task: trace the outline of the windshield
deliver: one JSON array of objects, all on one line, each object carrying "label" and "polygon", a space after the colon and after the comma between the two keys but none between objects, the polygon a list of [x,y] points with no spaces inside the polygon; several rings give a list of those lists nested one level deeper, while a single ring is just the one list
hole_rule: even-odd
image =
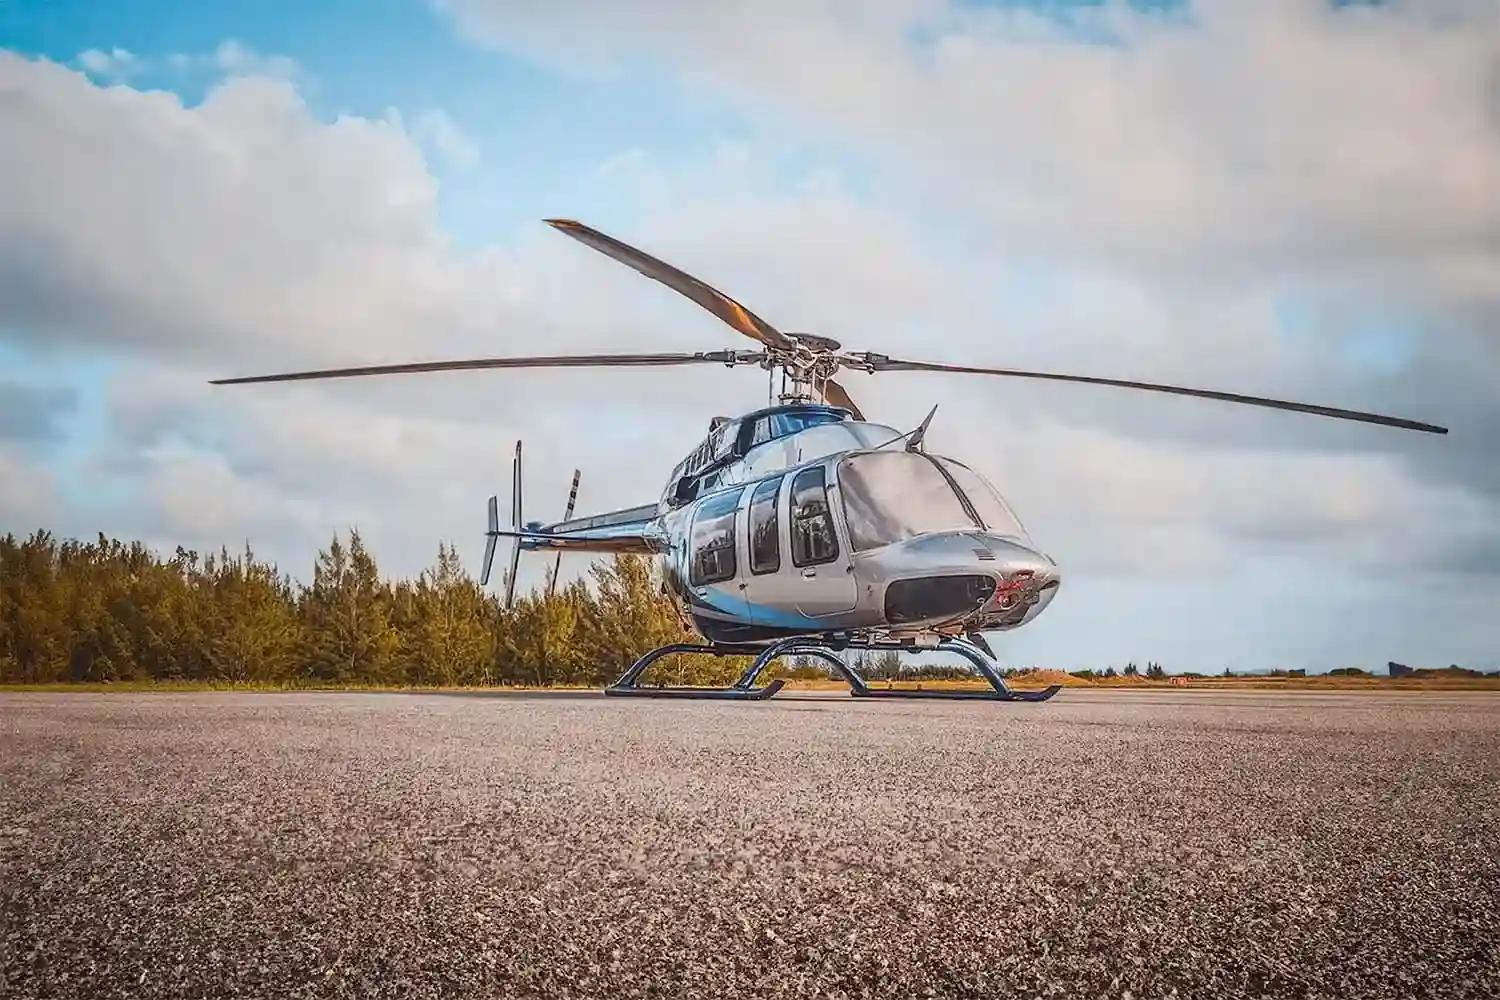
[{"label": "windshield", "polygon": [[987,482],[965,466],[947,459],[936,460],[920,454],[893,451],[862,454],[843,461],[838,471],[851,545],[858,552],[930,532],[985,528],[994,533],[1024,538],[1024,530],[999,494]]},{"label": "windshield", "polygon": [[939,469],[923,455],[894,451],[868,453],[845,460],[840,467],[839,476],[851,543],[856,550],[869,549],[929,532],[974,529],[978,526]]},{"label": "windshield", "polygon": [[942,465],[968,499],[988,530],[996,534],[1013,536],[1022,539],[1026,538],[1024,528],[1006,502],[988,481],[968,467],[950,459],[938,458]]}]

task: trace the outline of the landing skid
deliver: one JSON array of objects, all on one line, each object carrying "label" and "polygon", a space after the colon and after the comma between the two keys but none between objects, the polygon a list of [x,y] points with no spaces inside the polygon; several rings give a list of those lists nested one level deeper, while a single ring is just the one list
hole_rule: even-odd
[{"label": "landing skid", "polygon": [[[843,666],[842,672],[851,685],[851,695],[858,698],[887,698],[1037,702],[1049,700],[1061,690],[1061,685],[1054,685],[1040,691],[1019,691],[1011,689],[997,670],[992,658],[976,644],[965,639],[945,638],[935,647],[939,651],[953,652],[969,660],[978,674],[990,684],[990,691],[921,690],[870,687],[863,677],[847,666]],[[844,648],[875,650],[903,650],[909,648],[889,641],[851,641]]]},{"label": "landing skid", "polygon": [[[1006,685],[990,657],[974,643],[958,638],[945,638],[935,649],[959,654],[970,661],[981,676],[990,684],[990,691],[915,690],[872,687],[835,653],[850,649],[905,651],[911,648],[895,642],[875,640],[865,641],[842,638],[821,641],[807,637],[792,637],[763,648],[728,645],[675,644],[659,648],[642,656],[612,685],[603,690],[609,696],[755,701],[769,699],[785,685],[780,678],[760,687],[754,686],[759,676],[771,662],[784,656],[812,656],[827,662],[850,686],[852,696],[862,698],[924,698],[928,699],[1037,702],[1046,701],[1059,692],[1059,684],[1040,691],[1014,691]],[[640,687],[637,682],[646,669],[660,658],[676,653],[691,653],[718,656],[757,655],[754,661],[733,685],[726,687]]]},{"label": "landing skid", "polygon": [[887,698],[996,701],[1039,702],[1049,700],[1061,690],[1061,685],[1055,685],[1039,691],[1024,691],[1008,690],[1003,693],[992,691],[962,691],[883,689],[850,690],[853,696],[859,698]]},{"label": "landing skid", "polygon": [[[751,701],[770,698],[784,687],[784,681],[777,679],[762,687],[754,687],[754,681],[769,661],[760,648],[725,645],[673,644],[656,649],[642,656],[612,685],[604,689],[605,695],[613,696]],[[757,659],[733,686],[720,688],[679,686],[655,687],[640,687],[637,682],[646,669],[660,658],[677,653],[688,653],[718,656],[756,655]]]},{"label": "landing skid", "polygon": [[747,701],[756,701],[768,699],[781,690],[785,682],[779,678],[762,687],[752,689],[700,687],[685,686],[679,687],[622,687],[617,685],[605,688],[604,693],[609,696]]}]

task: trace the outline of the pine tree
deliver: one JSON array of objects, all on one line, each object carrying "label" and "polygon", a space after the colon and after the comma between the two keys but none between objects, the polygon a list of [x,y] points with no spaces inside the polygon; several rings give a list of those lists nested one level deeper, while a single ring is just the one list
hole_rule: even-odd
[{"label": "pine tree", "polygon": [[436,563],[421,574],[415,585],[398,588],[398,612],[402,644],[401,657],[406,681],[418,684],[485,684],[492,683],[496,636],[495,624],[498,607],[463,570],[456,548],[440,544]]},{"label": "pine tree", "polygon": [[303,642],[302,622],[298,619],[290,581],[279,574],[275,566],[257,561],[248,544],[242,556],[233,558],[223,549],[217,560],[210,556],[197,580],[196,589],[207,620],[205,658],[209,673],[213,678],[237,682],[284,682],[296,676]]},{"label": "pine tree", "polygon": [[[587,664],[589,683],[600,683],[613,680],[645,652],[666,644],[687,641],[690,637],[648,563],[635,555],[617,555],[611,561],[596,563],[591,572],[594,586],[585,603],[577,643],[580,655]],[[720,664],[694,663],[695,681],[703,674],[728,673]]]},{"label": "pine tree", "polygon": [[399,638],[390,622],[391,589],[379,578],[374,559],[369,555],[357,530],[351,530],[347,551],[335,534],[327,550],[318,552],[312,586],[303,594],[302,619],[307,633],[309,666],[312,677],[331,682],[389,683],[399,680],[394,670]]},{"label": "pine tree", "polygon": [[0,587],[6,594],[4,609],[7,620],[5,635],[7,649],[3,659],[14,666],[7,668],[14,672],[5,679],[26,683],[68,680],[67,669],[71,656],[71,636],[65,623],[62,588],[58,579],[57,546],[49,532],[39,531],[20,544],[8,534],[4,541],[4,565],[0,569]]}]

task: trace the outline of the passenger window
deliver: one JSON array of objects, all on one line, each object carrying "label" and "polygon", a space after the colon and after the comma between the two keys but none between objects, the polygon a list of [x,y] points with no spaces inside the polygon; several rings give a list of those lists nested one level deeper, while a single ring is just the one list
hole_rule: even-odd
[{"label": "passenger window", "polygon": [[690,543],[691,560],[690,569],[690,582],[694,585],[708,584],[732,578],[735,574],[735,514],[741,493],[734,491],[712,497],[702,503],[695,514]]},{"label": "passenger window", "polygon": [[827,497],[824,467],[820,466],[804,470],[794,478],[791,490],[791,548],[793,564],[799,567],[829,562],[838,557],[838,545]]},{"label": "passenger window", "polygon": [[778,478],[760,484],[755,488],[749,509],[750,567],[753,574],[773,573],[779,570],[780,563],[777,509],[777,501],[782,479]]}]

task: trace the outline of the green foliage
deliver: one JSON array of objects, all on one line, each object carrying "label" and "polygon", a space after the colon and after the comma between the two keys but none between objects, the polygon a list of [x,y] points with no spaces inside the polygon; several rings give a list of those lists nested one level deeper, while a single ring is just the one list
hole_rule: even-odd
[{"label": "green foliage", "polygon": [[397,674],[402,682],[419,685],[486,685],[494,682],[498,615],[498,607],[463,570],[455,548],[440,544],[437,562],[419,576],[415,583],[401,582],[393,590],[390,624],[399,640]]},{"label": "green foliage", "polygon": [[[232,557],[226,550],[205,559],[181,548],[164,560],[143,546],[100,537],[95,542],[59,541],[44,531],[23,539],[0,537],[0,683],[187,681],[242,684],[599,685],[613,679],[648,648],[691,638],[645,559],[623,555],[594,565],[589,582],[578,581],[550,596],[539,592],[521,596],[509,611],[465,573],[454,547],[440,544],[435,562],[414,580],[385,581],[357,531],[333,540],[315,559],[311,584],[302,587],[249,550]],[[739,673],[742,663],[690,655],[664,665],[677,681],[712,684]]]},{"label": "green foliage", "polygon": [[242,556],[231,558],[226,550],[206,561],[199,591],[204,626],[200,635],[210,679],[235,683],[261,683],[285,681],[295,676],[305,634],[290,581],[279,574],[274,566],[257,561],[248,546]]},{"label": "green foliage", "polygon": [[313,676],[324,681],[343,683],[359,680],[380,683],[398,682],[396,653],[402,638],[391,623],[392,588],[380,579],[373,557],[367,552],[357,531],[351,531],[347,550],[336,535],[327,549],[317,554],[312,585],[301,596],[301,613],[308,635],[308,666]]}]

